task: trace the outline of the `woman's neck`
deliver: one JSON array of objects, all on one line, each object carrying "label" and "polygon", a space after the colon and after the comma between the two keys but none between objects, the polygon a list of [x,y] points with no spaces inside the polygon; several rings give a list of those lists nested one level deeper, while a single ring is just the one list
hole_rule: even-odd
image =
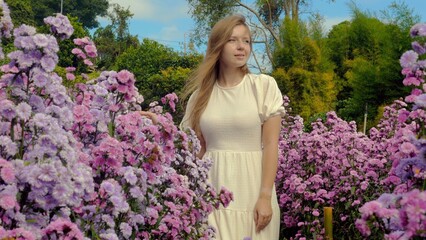
[{"label": "woman's neck", "polygon": [[244,77],[245,74],[239,69],[221,69],[219,73],[218,80],[217,78],[218,84],[222,87],[232,87],[237,85],[241,82]]}]

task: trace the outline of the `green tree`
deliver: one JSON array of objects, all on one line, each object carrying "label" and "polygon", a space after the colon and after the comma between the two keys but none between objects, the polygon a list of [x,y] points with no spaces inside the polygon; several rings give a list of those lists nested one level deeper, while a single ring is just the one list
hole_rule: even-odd
[{"label": "green tree", "polygon": [[22,24],[26,24],[31,26],[35,24],[35,14],[30,4],[31,4],[32,0],[5,0],[5,1],[9,7],[11,13],[10,13],[14,26],[19,26]]},{"label": "green tree", "polygon": [[[281,36],[284,47],[276,46],[274,55],[275,61],[274,70],[272,74],[276,79],[283,94],[288,96],[292,103],[293,111],[301,116],[305,119],[315,115],[333,110],[337,92],[335,85],[335,75],[333,71],[333,66],[326,56],[326,51],[321,41],[322,37],[321,24],[305,24],[303,21],[285,18],[281,31]],[[311,19],[317,23],[318,19]]]},{"label": "green tree", "polygon": [[43,18],[48,17],[61,12],[61,4],[62,2],[62,13],[65,15],[69,15],[78,17],[78,21],[84,25],[82,26],[88,29],[98,27],[99,23],[97,20],[97,16],[105,16],[109,6],[108,0],[39,0],[35,1],[25,0],[6,0],[11,9],[12,19],[20,24],[24,23],[26,24],[40,26],[44,25]]},{"label": "green tree", "polygon": [[108,69],[112,67],[117,57],[121,54],[127,49],[132,46],[136,48],[139,44],[139,41],[136,36],[132,36],[129,31],[128,22],[133,15],[128,8],[126,9],[117,4],[112,4],[112,11],[108,13],[108,18],[110,19],[111,23],[104,27],[98,28],[95,32],[93,38],[98,50],[99,60],[97,63],[98,68],[103,69]]},{"label": "green tree", "polygon": [[[202,55],[196,53],[184,55],[182,55],[172,49],[161,44],[153,40],[143,39],[138,47],[129,47],[124,53],[117,57],[114,69],[127,69],[135,74],[136,81],[136,85],[145,99],[145,104],[148,104],[153,101],[157,101],[163,96],[163,93],[174,92],[180,91],[181,87],[181,83],[171,83],[171,76],[179,76],[179,79],[175,80],[179,82],[182,76],[177,74],[178,73],[185,72],[181,69],[193,69],[202,61]],[[170,74],[176,71],[176,74]],[[160,79],[166,79],[163,81]]]},{"label": "green tree", "polygon": [[[279,33],[282,23],[282,18],[287,17],[298,22],[301,8],[309,6],[310,1],[306,0],[257,0],[251,5],[245,1],[235,0],[187,0],[191,8],[190,12],[196,24],[192,37],[196,44],[204,43],[211,28],[219,19],[233,12],[243,12],[249,20],[253,33],[254,43],[263,45],[264,49],[262,58],[266,58],[269,63],[274,63],[273,54],[274,50],[272,44],[282,47],[284,46]],[[258,67],[262,72],[263,68],[258,63]],[[259,59],[255,52],[254,54],[255,59]]]},{"label": "green tree", "polygon": [[330,59],[336,64],[336,72],[339,77],[339,81],[338,85],[343,87],[338,96],[338,103],[336,107],[339,116],[347,120],[356,120],[360,126],[362,124],[366,106],[371,120],[368,125],[370,126],[375,124],[373,121],[378,113],[378,107],[405,95],[408,90],[401,85],[402,76],[400,73],[399,58],[404,51],[410,48],[410,39],[407,30],[393,23],[385,23],[374,17],[360,11],[355,7],[352,21],[342,23],[334,27],[331,31],[328,37],[328,43],[331,50]]}]

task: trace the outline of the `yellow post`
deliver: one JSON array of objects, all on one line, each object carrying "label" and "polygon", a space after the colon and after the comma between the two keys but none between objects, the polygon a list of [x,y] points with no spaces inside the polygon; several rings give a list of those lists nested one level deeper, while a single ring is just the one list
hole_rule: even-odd
[{"label": "yellow post", "polygon": [[333,238],[333,226],[332,207],[324,207],[324,219],[325,235],[325,239],[328,240],[332,240]]}]

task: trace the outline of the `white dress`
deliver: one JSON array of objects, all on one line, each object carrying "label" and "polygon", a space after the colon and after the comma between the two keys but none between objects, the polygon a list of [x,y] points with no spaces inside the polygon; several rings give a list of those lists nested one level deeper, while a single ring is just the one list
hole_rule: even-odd
[{"label": "white dress", "polygon": [[[233,192],[234,199],[227,208],[222,208],[209,215],[208,223],[216,228],[216,239],[229,240],[242,240],[248,236],[253,240],[275,240],[279,238],[280,212],[274,187],[272,198],[273,217],[271,221],[266,228],[257,234],[255,230],[254,209],[259,194],[262,174],[262,156],[261,135],[262,123],[269,117],[284,114],[282,95],[277,86],[275,79],[267,75],[247,74],[239,84],[233,87],[223,88],[216,83],[214,87],[207,106],[200,119],[201,130],[206,143],[206,152],[204,156],[213,159],[213,165],[209,173],[209,180],[218,191],[223,186]],[[187,110],[181,126],[185,126],[187,121],[188,113],[193,105],[193,96],[189,99]]]}]

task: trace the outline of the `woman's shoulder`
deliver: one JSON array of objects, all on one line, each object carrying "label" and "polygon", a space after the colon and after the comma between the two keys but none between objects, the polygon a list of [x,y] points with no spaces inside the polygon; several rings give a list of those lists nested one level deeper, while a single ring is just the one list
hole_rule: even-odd
[{"label": "woman's shoulder", "polygon": [[276,83],[275,79],[271,76],[266,74],[256,74],[250,73],[248,74],[247,75],[248,79],[249,79],[251,80],[249,81],[255,85],[266,87],[271,84],[276,84]]}]

